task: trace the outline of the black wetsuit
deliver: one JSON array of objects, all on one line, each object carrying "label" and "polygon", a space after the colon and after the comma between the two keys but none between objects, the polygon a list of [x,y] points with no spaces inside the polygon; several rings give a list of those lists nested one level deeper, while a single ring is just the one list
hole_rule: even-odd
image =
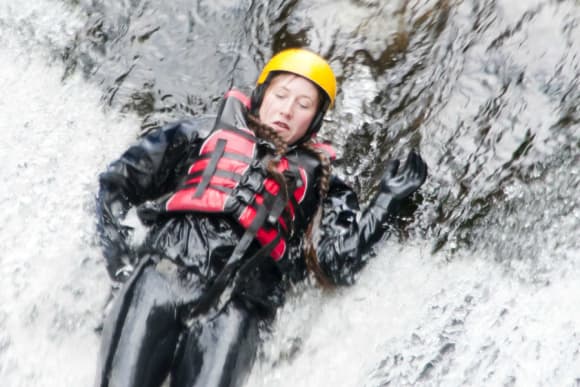
[{"label": "black wetsuit", "polygon": [[[132,248],[128,242],[131,231],[120,223],[130,209],[175,191],[183,181],[183,177],[207,135],[207,120],[192,120],[177,123],[155,130],[129,149],[100,176],[100,189],[97,202],[100,236],[110,276],[123,283],[105,323],[97,386],[151,387],[160,385],[170,374],[173,387],[210,386],[239,386],[251,367],[258,344],[258,325],[273,318],[276,308],[283,304],[288,285],[305,277],[307,272],[303,254],[304,225],[288,237],[286,254],[279,262],[267,257],[244,271],[228,289],[228,294],[191,319],[191,308],[208,289],[227,263],[245,231],[229,214],[167,213],[153,219],[148,218],[149,228],[147,237],[141,248]],[[379,196],[368,209],[361,213],[355,193],[337,178],[331,178],[329,193],[324,200],[318,247],[318,257],[321,268],[334,284],[350,284],[365,262],[364,255],[384,233],[384,223],[394,207],[392,195]],[[311,215],[315,213],[318,200],[312,200],[306,212]],[[255,240],[248,249],[248,256],[261,248]],[[122,270],[128,263],[134,266],[128,275]],[[314,192],[318,191],[318,182],[314,182]]]}]

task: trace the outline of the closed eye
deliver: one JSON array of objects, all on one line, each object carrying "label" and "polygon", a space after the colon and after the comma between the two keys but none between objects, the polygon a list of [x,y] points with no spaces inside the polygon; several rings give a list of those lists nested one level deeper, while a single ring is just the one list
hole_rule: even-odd
[{"label": "closed eye", "polygon": [[301,108],[305,109],[309,109],[311,108],[313,104],[311,100],[308,98],[304,99],[300,99],[298,103]]}]

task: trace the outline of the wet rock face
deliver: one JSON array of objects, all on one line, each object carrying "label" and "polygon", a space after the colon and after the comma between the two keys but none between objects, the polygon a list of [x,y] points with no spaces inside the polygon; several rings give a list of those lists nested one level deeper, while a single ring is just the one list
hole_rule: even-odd
[{"label": "wet rock face", "polygon": [[410,147],[418,148],[430,163],[430,179],[414,205],[422,204],[422,222],[413,230],[433,237],[433,250],[456,251],[485,241],[490,226],[514,211],[513,200],[522,182],[526,187],[577,154],[578,91],[576,25],[578,9],[573,1],[552,4],[542,1],[514,4],[507,1],[430,2],[426,1],[308,1],[238,2],[224,0],[212,2],[179,1],[161,5],[143,1],[99,2],[81,1],[70,6],[85,17],[73,40],[60,49],[68,74],[79,70],[102,88],[104,101],[116,109],[138,113],[145,129],[176,118],[215,111],[222,91],[232,86],[251,87],[261,67],[272,53],[289,46],[307,46],[329,58],[341,85],[336,107],[330,114],[320,136],[333,141],[340,150],[337,171],[358,188],[364,200],[371,195],[388,157],[403,157]]}]

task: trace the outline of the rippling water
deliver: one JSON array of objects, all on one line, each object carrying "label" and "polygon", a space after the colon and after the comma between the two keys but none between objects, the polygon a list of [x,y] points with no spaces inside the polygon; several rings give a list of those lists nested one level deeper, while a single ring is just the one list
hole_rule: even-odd
[{"label": "rippling water", "polygon": [[580,287],[577,280],[580,270],[579,150],[580,140],[580,5],[576,0],[390,1],[383,0],[283,1],[138,1],[40,0],[28,3],[0,0],[0,78],[1,178],[0,209],[4,220],[0,226],[0,377],[6,386],[91,386],[99,342],[96,332],[109,287],[94,239],[93,199],[97,174],[143,130],[173,119],[214,111],[225,88],[250,86],[264,62],[278,49],[304,43],[329,58],[340,80],[340,94],[320,136],[334,142],[339,152],[337,171],[368,200],[389,157],[403,157],[411,147],[418,148],[430,165],[430,178],[400,221],[401,230],[381,246],[356,286],[328,296],[311,289],[298,292],[281,312],[272,335],[266,341],[247,386],[580,386]]}]

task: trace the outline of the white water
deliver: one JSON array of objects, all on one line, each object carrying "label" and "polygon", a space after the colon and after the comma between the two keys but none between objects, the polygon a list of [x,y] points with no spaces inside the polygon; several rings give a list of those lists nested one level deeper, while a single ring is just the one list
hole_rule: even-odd
[{"label": "white water", "polygon": [[[515,262],[511,271],[489,258],[485,250],[474,256],[455,256],[451,261],[429,254],[429,246],[420,242],[402,247],[391,241],[362,274],[357,285],[327,297],[310,290],[295,298],[282,310],[273,334],[265,344],[263,357],[252,374],[247,386],[342,386],[346,387],[394,385],[461,386],[580,386],[580,263],[576,243],[552,245],[556,250],[539,248],[537,261],[547,265],[543,281],[521,281],[520,275],[529,272],[533,262]],[[138,129],[136,121],[115,112],[103,112],[99,90],[78,77],[61,83],[62,68],[49,62],[41,44],[70,38],[83,16],[71,14],[56,3],[45,0],[13,7],[0,1],[0,10],[4,23],[0,23],[0,91],[0,130],[3,138],[0,144],[0,212],[4,218],[0,226],[0,378],[3,386],[91,386],[97,358],[98,337],[93,328],[98,326],[109,285],[98,250],[94,245],[93,203],[98,173],[131,142]],[[578,224],[577,211],[559,219]],[[557,223],[548,228],[553,239],[559,240]],[[430,372],[423,372],[430,362],[433,366]]]},{"label": "white water", "polygon": [[[49,66],[45,51],[34,40],[53,40],[60,37],[67,26],[61,21],[74,22],[75,18],[57,5],[36,2],[28,8],[21,3],[17,9],[5,4],[0,5],[0,15],[8,16],[14,24],[1,25],[0,72],[0,131],[2,138],[0,145],[0,211],[2,218],[0,229],[0,376],[2,386],[91,386],[98,350],[98,338],[94,331],[101,319],[101,311],[109,288],[99,251],[94,246],[94,225],[93,206],[97,175],[111,159],[125,148],[138,129],[135,121],[102,112],[98,90],[77,77],[61,83],[62,68]],[[34,22],[35,38],[27,34],[29,22]]]},{"label": "white water", "polygon": [[[548,286],[522,283],[486,260],[471,257],[448,262],[436,259],[419,246],[391,246],[366,269],[356,286],[330,298],[304,297],[285,309],[273,337],[266,348],[266,359],[252,376],[249,386],[381,386],[385,385],[464,386],[578,386],[580,374],[579,335],[580,324],[578,266],[571,270]],[[300,354],[291,360],[285,359],[297,337],[302,339]],[[433,366],[432,372],[421,378],[421,374],[430,362]],[[449,351],[444,350],[445,344],[452,344]]]}]

